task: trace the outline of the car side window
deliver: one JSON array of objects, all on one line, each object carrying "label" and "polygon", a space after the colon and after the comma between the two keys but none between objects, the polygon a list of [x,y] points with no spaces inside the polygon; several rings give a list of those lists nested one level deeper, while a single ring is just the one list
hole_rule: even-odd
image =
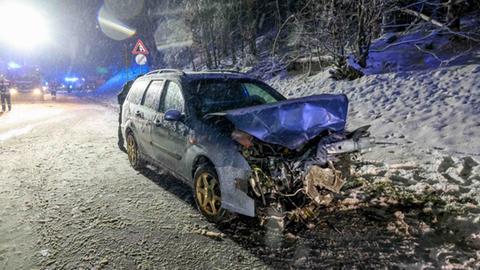
[{"label": "car side window", "polygon": [[162,100],[161,112],[165,112],[169,110],[173,109],[177,110],[181,112],[184,112],[184,99],[181,90],[180,86],[176,83],[171,81],[169,81]]},{"label": "car side window", "polygon": [[245,90],[247,91],[249,96],[255,96],[259,97],[267,103],[272,103],[277,102],[277,99],[275,98],[264,90],[262,89],[258,86],[254,84],[250,83],[243,83],[242,85]]},{"label": "car side window", "polygon": [[148,87],[143,100],[142,105],[143,105],[156,111],[159,109],[161,94],[164,84],[164,80],[153,80]]},{"label": "car side window", "polygon": [[132,103],[136,104],[140,104],[142,101],[144,94],[146,88],[149,82],[148,80],[136,80],[133,84],[131,88],[127,97],[127,100]]}]

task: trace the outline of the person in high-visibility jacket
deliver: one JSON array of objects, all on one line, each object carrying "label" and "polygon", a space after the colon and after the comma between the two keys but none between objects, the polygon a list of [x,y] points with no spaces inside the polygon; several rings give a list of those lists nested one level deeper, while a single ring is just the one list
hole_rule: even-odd
[{"label": "person in high-visibility jacket", "polygon": [[12,108],[11,101],[11,96],[9,88],[10,85],[8,81],[2,76],[1,78],[0,76],[0,98],[2,106],[2,112],[6,112],[8,106],[8,111],[11,111],[11,106]]}]

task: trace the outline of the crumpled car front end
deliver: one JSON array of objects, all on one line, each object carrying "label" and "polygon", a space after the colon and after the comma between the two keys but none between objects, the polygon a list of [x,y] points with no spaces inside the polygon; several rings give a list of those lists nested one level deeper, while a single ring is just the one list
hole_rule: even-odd
[{"label": "crumpled car front end", "polygon": [[348,107],[348,101],[345,95],[318,95],[235,110],[211,114],[207,117],[224,117],[232,123],[231,138],[238,143],[238,149],[251,168],[251,174],[248,180],[249,188],[248,195],[255,199],[256,213],[264,222],[273,220],[282,228],[287,221],[301,222],[314,217],[318,208],[329,204],[334,198],[334,194],[339,192],[350,176],[352,156],[369,150],[373,141],[369,136],[368,125],[351,132],[345,130]]},{"label": "crumpled car front end", "polygon": [[330,204],[334,198],[334,194],[338,193],[351,176],[351,164],[353,155],[368,151],[371,146],[372,140],[368,137],[367,126],[352,132],[325,133],[312,140],[298,150],[292,150],[281,146],[268,144],[252,138],[250,143],[245,144],[250,135],[236,129],[232,134],[234,138],[241,138],[241,153],[253,170],[249,180],[250,196],[255,197],[257,214],[265,222],[273,218],[281,228],[287,220],[299,222],[308,220],[316,216],[317,208]]}]

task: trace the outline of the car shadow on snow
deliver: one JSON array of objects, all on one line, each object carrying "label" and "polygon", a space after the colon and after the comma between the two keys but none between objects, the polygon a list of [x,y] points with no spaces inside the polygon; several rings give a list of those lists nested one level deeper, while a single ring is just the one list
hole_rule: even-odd
[{"label": "car shadow on snow", "polygon": [[[258,219],[242,217],[233,217],[228,221],[214,226],[225,236],[230,239],[266,264],[276,269],[289,269],[336,268],[343,269],[360,268],[396,268],[401,269],[424,266],[437,268],[451,261],[463,261],[475,255],[476,250],[464,245],[465,235],[458,231],[449,231],[448,226],[443,226],[445,220],[451,219],[450,215],[434,216],[422,213],[422,206],[407,206],[398,204],[381,206],[360,206],[353,209],[333,210],[322,209],[317,219],[311,221],[309,227],[305,224],[290,225],[283,233],[277,229],[259,225]],[[161,188],[169,192],[196,209],[191,186],[167,173],[144,169],[141,173]],[[463,227],[475,228],[479,227],[464,220]],[[218,237],[205,241],[222,241]],[[439,249],[449,245],[451,250]],[[239,262],[244,258],[238,257]]]},{"label": "car shadow on snow", "polygon": [[176,178],[169,173],[161,169],[155,170],[147,167],[140,171],[141,174],[149,179],[161,188],[169,192],[188,204],[196,209],[195,201],[194,201],[192,188],[184,182]]},{"label": "car shadow on snow", "polygon": [[321,217],[314,221],[309,230],[303,225],[289,226],[285,231],[281,232],[276,229],[266,226],[262,227],[254,223],[243,220],[217,226],[223,233],[266,263],[276,269],[345,268],[376,268],[390,266],[392,262],[413,258],[404,254],[411,254],[413,245],[411,239],[400,237],[387,231],[385,222],[371,219],[362,209],[335,213],[321,213]]},{"label": "car shadow on snow", "polygon": [[[334,211],[320,210],[319,217],[311,222],[311,226],[299,225],[289,226],[283,233],[267,226],[262,227],[252,220],[238,218],[231,222],[218,225],[218,229],[231,239],[267,264],[276,269],[316,269],[331,268],[348,269],[357,268],[362,269],[391,268],[408,269],[413,267],[428,266],[437,268],[458,262],[464,262],[476,257],[476,250],[465,244],[465,239],[471,232],[478,231],[478,225],[466,220],[459,223],[453,220],[453,216],[449,214],[434,216],[421,214],[422,210],[411,206],[393,205],[389,205],[381,207],[359,207],[355,209]],[[451,228],[452,221],[457,224],[458,228]],[[468,228],[462,231],[457,229],[462,228]]]}]

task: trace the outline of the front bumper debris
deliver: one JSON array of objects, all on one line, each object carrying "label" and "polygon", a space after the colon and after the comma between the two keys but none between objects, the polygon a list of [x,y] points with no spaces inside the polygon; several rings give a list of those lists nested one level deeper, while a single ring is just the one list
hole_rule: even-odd
[{"label": "front bumper debris", "polygon": [[338,193],[343,186],[345,182],[341,172],[333,167],[333,165],[329,168],[323,168],[317,165],[312,165],[308,171],[306,175],[304,180],[305,186],[305,193],[315,201],[316,201],[317,195],[318,194],[317,189],[321,189],[323,188],[333,192]]},{"label": "front bumper debris", "polygon": [[[255,210],[263,223],[277,223],[281,229],[290,222],[307,222],[318,215],[320,207],[325,207],[331,204],[336,194],[341,192],[342,188],[351,176],[351,162],[360,154],[370,150],[374,141],[369,136],[367,125],[350,133],[346,132],[329,132],[310,141],[298,149],[292,149],[278,145],[263,142],[243,134],[244,140],[239,140],[237,136],[233,138],[239,143],[241,152],[251,168],[251,174],[249,180],[249,196],[255,199]],[[235,130],[232,135],[239,135]]]},{"label": "front bumper debris", "polygon": [[362,152],[362,153],[370,150],[372,145],[375,141],[371,138],[359,138],[358,140],[350,139],[337,142],[325,145],[326,152],[331,155],[347,153],[356,152]]}]

